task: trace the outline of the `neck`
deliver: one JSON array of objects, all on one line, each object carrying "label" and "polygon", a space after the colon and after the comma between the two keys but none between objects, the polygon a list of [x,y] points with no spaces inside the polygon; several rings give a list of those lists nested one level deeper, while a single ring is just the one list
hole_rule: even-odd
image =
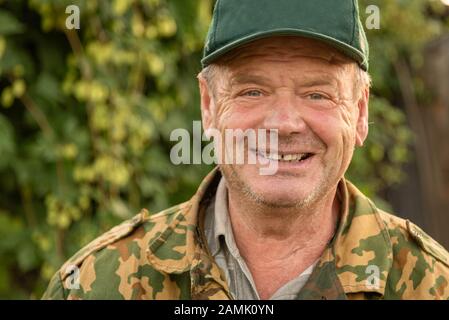
[{"label": "neck", "polygon": [[285,264],[285,258],[295,259],[300,255],[305,264],[310,260],[310,264],[318,258],[334,234],[340,206],[336,193],[336,186],[319,203],[303,208],[275,208],[267,207],[243,197],[237,190],[228,190],[229,204],[229,212],[235,240],[241,254],[246,260],[253,260],[270,265],[282,260]]}]

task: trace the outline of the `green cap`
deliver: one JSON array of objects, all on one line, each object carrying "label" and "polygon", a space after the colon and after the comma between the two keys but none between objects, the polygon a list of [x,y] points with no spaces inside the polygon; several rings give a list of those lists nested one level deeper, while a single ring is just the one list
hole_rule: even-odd
[{"label": "green cap", "polygon": [[231,50],[258,39],[279,35],[295,35],[320,40],[337,49],[357,62],[367,72],[369,51],[366,36],[360,19],[357,0],[217,0],[213,13],[213,17],[207,37],[201,62],[204,67]]}]

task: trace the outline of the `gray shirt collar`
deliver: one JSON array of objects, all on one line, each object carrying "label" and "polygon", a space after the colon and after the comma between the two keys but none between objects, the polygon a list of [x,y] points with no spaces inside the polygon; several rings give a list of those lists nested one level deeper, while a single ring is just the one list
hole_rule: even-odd
[{"label": "gray shirt collar", "polygon": [[[228,208],[228,195],[225,178],[223,176],[220,181],[214,198],[211,202],[207,209],[205,221],[205,232],[210,252],[224,272],[230,286],[231,294],[238,299],[259,299],[255,284],[251,274],[244,260],[240,255],[233,234]],[[274,294],[270,299],[294,299],[305,284],[319,259],[318,259],[300,275],[287,283],[279,289]],[[227,256],[226,252],[230,252],[230,256]]]},{"label": "gray shirt collar", "polygon": [[240,256],[239,251],[236,245],[229,215],[228,206],[228,195],[225,177],[222,177],[216,191],[215,198],[209,208],[206,218],[206,233],[209,240],[209,246],[212,256],[216,256],[221,248],[221,241],[225,241],[227,248],[233,256]]}]

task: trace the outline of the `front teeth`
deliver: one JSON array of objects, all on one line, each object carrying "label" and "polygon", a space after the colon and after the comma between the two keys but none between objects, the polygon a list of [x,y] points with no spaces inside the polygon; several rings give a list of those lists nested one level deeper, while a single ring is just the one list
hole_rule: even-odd
[{"label": "front teeth", "polygon": [[263,156],[271,160],[280,161],[278,160],[285,161],[299,161],[306,157],[307,154],[305,153],[303,154],[287,154],[283,155],[275,154],[264,154]]},{"label": "front teeth", "polygon": [[266,154],[265,157],[271,160],[273,160],[277,161],[281,159],[281,156],[278,154]]}]

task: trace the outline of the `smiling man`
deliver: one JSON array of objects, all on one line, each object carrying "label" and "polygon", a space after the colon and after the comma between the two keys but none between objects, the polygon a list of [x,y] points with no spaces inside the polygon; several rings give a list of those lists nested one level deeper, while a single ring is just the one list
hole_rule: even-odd
[{"label": "smiling man", "polygon": [[[362,147],[368,133],[368,102],[369,98],[368,47],[358,14],[357,2],[352,0],[219,0],[216,5],[202,60],[203,68],[199,76],[203,124],[205,131],[256,130],[276,131],[278,144],[267,143],[255,149],[246,148],[245,160],[252,151],[261,161],[257,163],[222,163],[205,179],[193,199],[157,214],[149,216],[146,210],[100,237],[80,251],[63,266],[53,278],[44,298],[69,299],[449,299],[449,254],[415,225],[380,210],[344,177],[356,147]],[[260,167],[275,162],[277,170],[272,175],[260,175]],[[224,152],[229,152],[229,147],[222,143]],[[239,142],[248,147],[248,141],[243,139]]]}]

